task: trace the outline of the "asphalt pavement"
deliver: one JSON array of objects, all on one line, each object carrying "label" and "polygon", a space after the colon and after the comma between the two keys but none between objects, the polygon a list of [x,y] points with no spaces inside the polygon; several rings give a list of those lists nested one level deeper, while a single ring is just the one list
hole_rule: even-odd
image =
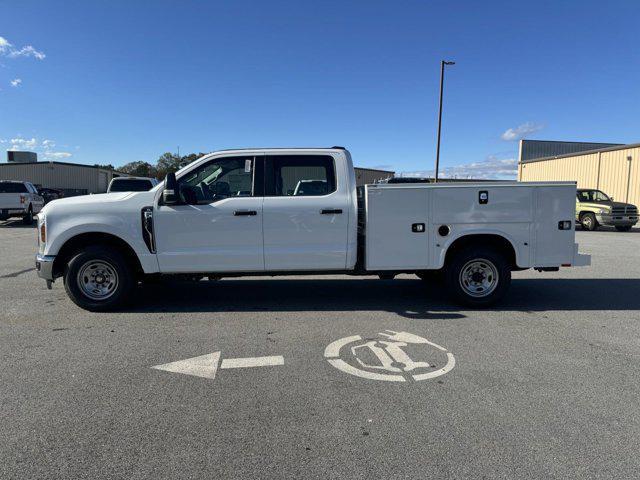
[{"label": "asphalt pavement", "polygon": [[516,272],[507,300],[491,310],[468,310],[452,305],[438,282],[425,283],[408,274],[391,281],[340,276],[233,279],[195,283],[165,282],[140,288],[134,303],[123,312],[100,314],[80,310],[67,297],[59,280],[49,292],[33,270],[36,231],[17,222],[4,222],[0,232],[0,478],[172,479],[503,478],[637,478],[640,467],[640,229],[627,233],[605,231],[576,233],[582,252],[592,254],[592,266],[546,273]]}]

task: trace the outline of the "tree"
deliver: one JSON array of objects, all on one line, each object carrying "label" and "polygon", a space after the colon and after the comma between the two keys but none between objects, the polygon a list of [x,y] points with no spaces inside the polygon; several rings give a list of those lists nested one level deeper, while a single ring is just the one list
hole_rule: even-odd
[{"label": "tree", "polygon": [[167,173],[176,171],[182,166],[181,157],[168,152],[166,152],[159,157],[157,164],[157,179],[163,179]]},{"label": "tree", "polygon": [[115,168],[113,165],[109,164],[94,164],[94,166],[102,169],[113,170],[115,170]]},{"label": "tree", "polygon": [[157,178],[162,179],[170,172],[174,172],[186,165],[196,160],[205,155],[204,153],[194,153],[184,156],[179,157],[172,153],[167,152],[159,157],[156,168],[157,172]]},{"label": "tree", "polygon": [[156,177],[158,172],[156,167],[147,162],[141,161],[135,161],[126,164],[119,168],[121,172],[134,176],[151,177]]}]

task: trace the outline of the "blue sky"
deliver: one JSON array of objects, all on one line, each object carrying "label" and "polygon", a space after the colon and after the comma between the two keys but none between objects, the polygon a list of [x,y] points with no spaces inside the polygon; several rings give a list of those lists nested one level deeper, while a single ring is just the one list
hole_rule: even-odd
[{"label": "blue sky", "polygon": [[432,170],[435,151],[439,62],[443,58],[457,61],[447,72],[441,162],[449,175],[507,176],[513,171],[519,137],[578,141],[639,142],[640,102],[640,4],[636,1],[519,2],[515,1],[219,1],[0,1],[0,149],[36,149],[42,159],[121,165],[134,160],[155,161],[162,152],[179,150],[183,153],[250,146],[347,146],[358,166],[390,168],[402,173]]}]

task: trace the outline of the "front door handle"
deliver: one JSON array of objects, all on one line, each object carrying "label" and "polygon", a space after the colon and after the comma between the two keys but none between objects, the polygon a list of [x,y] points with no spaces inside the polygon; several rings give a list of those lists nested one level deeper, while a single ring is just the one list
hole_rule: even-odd
[{"label": "front door handle", "polygon": [[322,209],[320,213],[323,214],[342,214],[344,210],[340,209]]},{"label": "front door handle", "polygon": [[234,216],[255,216],[257,215],[257,211],[253,210],[237,210],[235,211],[234,212]]}]

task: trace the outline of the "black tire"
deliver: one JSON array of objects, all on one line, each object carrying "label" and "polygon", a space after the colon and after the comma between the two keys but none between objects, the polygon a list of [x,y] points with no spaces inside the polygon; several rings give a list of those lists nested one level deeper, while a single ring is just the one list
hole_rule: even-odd
[{"label": "black tire", "polygon": [[[455,301],[467,306],[476,307],[488,307],[502,299],[508,290],[511,280],[511,267],[505,256],[497,250],[487,247],[469,247],[455,254],[446,267],[445,276],[447,286]],[[474,278],[478,274],[477,282]]]},{"label": "black tire", "polygon": [[632,226],[628,225],[624,226],[615,226],[615,229],[620,232],[628,232],[631,230]]},{"label": "black tire", "polygon": [[34,221],[33,211],[31,206],[29,206],[28,212],[23,217],[23,224],[26,225],[32,225]]},{"label": "black tire", "polygon": [[[107,245],[97,245],[84,248],[73,255],[65,270],[63,278],[66,292],[74,303],[84,309],[97,312],[114,310],[126,304],[136,284],[134,273],[124,257],[119,251]],[[91,289],[91,285],[96,285],[93,298],[86,292]]]},{"label": "black tire", "polygon": [[594,214],[589,212],[588,212],[581,215],[580,220],[583,229],[589,231],[595,231],[598,227],[598,223]]}]

